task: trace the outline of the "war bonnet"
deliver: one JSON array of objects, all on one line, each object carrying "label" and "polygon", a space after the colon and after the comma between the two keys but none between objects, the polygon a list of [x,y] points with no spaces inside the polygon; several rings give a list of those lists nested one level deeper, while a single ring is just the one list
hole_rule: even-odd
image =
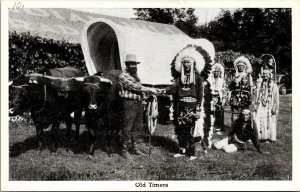
[{"label": "war bonnet", "polygon": [[178,73],[181,73],[182,69],[182,60],[188,58],[192,59],[193,60],[195,65],[194,68],[196,73],[201,74],[202,74],[205,79],[207,78],[209,73],[211,69],[211,66],[215,56],[215,51],[213,45],[208,41],[203,39],[198,45],[190,44],[183,48],[175,57],[171,65],[174,70]]},{"label": "war bonnet", "polygon": [[249,59],[245,58],[247,57],[241,56],[237,58],[234,62],[234,67],[236,70],[238,65],[242,64],[246,67],[245,72],[247,73],[251,73],[252,71],[252,67],[250,63]]},{"label": "war bonnet", "polygon": [[220,70],[221,74],[221,78],[224,78],[224,66],[220,63],[217,63],[213,64],[212,68],[212,72],[214,72],[216,70]]}]

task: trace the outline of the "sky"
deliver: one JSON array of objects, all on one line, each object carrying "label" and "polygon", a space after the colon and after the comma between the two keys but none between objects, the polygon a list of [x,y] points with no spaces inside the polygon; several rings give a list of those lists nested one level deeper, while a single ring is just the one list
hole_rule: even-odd
[{"label": "sky", "polygon": [[[135,11],[133,9],[123,8],[120,8],[116,9],[75,9],[77,10],[106,15],[121,17],[128,18],[136,18],[135,14],[134,16]],[[220,13],[221,12],[221,8],[195,8],[195,14],[198,18],[198,24],[201,25],[206,23],[212,20],[217,17]]]}]

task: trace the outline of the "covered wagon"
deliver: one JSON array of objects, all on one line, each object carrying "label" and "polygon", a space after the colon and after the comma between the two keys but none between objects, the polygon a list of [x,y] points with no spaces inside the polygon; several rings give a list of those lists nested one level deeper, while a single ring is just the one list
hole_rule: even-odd
[{"label": "covered wagon", "polygon": [[[138,59],[141,63],[138,67],[138,74],[143,85],[159,88],[163,88],[172,84],[171,64],[175,57],[182,49],[188,45],[197,45],[203,47],[211,53],[212,59],[215,53],[213,45],[207,39],[192,39],[180,30],[175,25],[162,24],[138,20],[106,16],[106,17],[91,20],[84,25],[81,35],[81,44],[88,73],[92,75],[100,71],[104,71],[116,69],[125,70],[125,65],[124,61],[127,54],[136,54]],[[158,97],[160,119],[164,121],[172,118],[171,96]],[[169,115],[170,110],[171,114]]]}]

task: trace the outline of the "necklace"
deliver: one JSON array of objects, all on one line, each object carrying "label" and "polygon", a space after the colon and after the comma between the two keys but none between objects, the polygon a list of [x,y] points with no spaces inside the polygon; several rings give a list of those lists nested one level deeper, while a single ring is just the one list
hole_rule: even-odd
[{"label": "necklace", "polygon": [[264,105],[265,107],[268,101],[268,99],[269,93],[268,95],[269,89],[268,84],[267,82],[263,82],[262,85],[261,90],[260,88],[261,95],[261,99],[263,107]]}]

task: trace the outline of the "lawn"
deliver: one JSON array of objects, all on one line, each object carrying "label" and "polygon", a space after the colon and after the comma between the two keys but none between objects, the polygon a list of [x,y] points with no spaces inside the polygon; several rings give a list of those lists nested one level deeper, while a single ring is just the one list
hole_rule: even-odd
[{"label": "lawn", "polygon": [[[95,154],[92,158],[85,153],[88,147],[88,135],[84,125],[81,126],[80,143],[80,148],[75,152],[75,144],[68,149],[64,140],[65,136],[65,132],[64,125],[61,124],[59,146],[57,153],[51,153],[49,149],[50,145],[50,130],[45,130],[44,137],[44,149],[40,151],[35,150],[35,126],[28,122],[16,123],[10,123],[9,132],[9,179],[12,180],[84,180],[117,180],[292,180],[292,174],[292,94],[288,95],[280,96],[280,111],[278,120],[277,137],[277,143],[261,143],[261,147],[263,154],[257,152],[250,142],[246,150],[236,152],[232,154],[227,154],[222,151],[211,149],[207,153],[203,153],[200,148],[197,152],[198,159],[191,161],[185,157],[174,159],[173,155],[176,150],[177,146],[176,138],[173,132],[173,124],[158,125],[151,141],[151,156],[133,156],[135,161],[131,162],[123,158],[115,151],[111,157],[108,156],[103,147],[103,139],[100,132]],[[225,126],[230,127],[230,109],[228,105],[225,109]],[[214,141],[219,139],[225,135],[220,136],[214,135],[212,139]],[[145,149],[148,149],[149,144],[146,140],[143,144]]]}]

